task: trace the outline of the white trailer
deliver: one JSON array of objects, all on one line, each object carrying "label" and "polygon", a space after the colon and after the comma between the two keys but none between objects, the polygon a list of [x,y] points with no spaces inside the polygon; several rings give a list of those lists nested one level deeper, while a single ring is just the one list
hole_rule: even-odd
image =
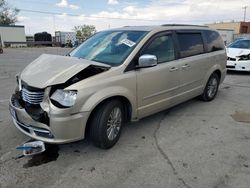
[{"label": "white trailer", "polygon": [[233,42],[234,36],[234,30],[228,29],[217,29],[217,30],[220,34],[223,40],[225,45],[227,45]]},{"label": "white trailer", "polygon": [[75,44],[76,40],[76,33],[74,32],[68,32],[56,31],[55,34],[55,42],[60,43],[61,46],[67,46],[71,43],[73,45]]},{"label": "white trailer", "polygon": [[24,26],[18,25],[1,25],[0,23],[0,30],[1,40],[1,44],[3,47],[7,47],[5,45],[5,41],[6,43],[8,42],[10,47],[20,47],[27,46],[26,43],[25,30]]}]

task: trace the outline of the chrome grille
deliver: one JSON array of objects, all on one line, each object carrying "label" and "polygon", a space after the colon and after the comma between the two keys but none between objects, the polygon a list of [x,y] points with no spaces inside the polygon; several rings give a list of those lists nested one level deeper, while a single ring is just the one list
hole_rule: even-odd
[{"label": "chrome grille", "polygon": [[22,88],[22,97],[23,101],[27,102],[31,104],[40,104],[43,100],[44,95],[44,91],[40,90],[42,91],[30,91],[25,88]]}]

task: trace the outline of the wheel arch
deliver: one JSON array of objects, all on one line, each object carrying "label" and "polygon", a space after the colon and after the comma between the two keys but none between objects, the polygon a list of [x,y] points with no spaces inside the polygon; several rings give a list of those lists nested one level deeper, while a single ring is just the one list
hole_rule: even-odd
[{"label": "wheel arch", "polygon": [[215,74],[214,73],[218,75],[220,81],[221,79],[221,74],[222,74],[220,70],[218,69],[216,70],[211,74]]},{"label": "wheel arch", "polygon": [[91,119],[92,119],[97,109],[103,104],[109,101],[116,100],[118,100],[122,102],[124,108],[125,116],[125,122],[129,122],[131,120],[132,116],[132,105],[128,98],[124,96],[120,95],[114,95],[116,96],[112,96],[108,97],[101,101],[97,104],[95,106],[91,112],[88,118],[85,129],[85,137],[87,136],[89,132]]},{"label": "wheel arch", "polygon": [[226,71],[223,71],[221,66],[217,65],[213,65],[215,66],[211,67],[207,73],[204,78],[203,84],[203,88],[205,88],[206,85],[210,76],[214,73],[215,73],[219,76],[220,82],[221,83],[224,79],[225,75],[222,73]]}]

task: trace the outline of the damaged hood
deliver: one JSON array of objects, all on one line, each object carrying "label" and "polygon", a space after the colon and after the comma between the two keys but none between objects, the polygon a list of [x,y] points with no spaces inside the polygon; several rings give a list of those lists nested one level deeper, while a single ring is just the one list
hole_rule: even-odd
[{"label": "damaged hood", "polygon": [[227,48],[227,56],[233,58],[240,57],[238,56],[246,55],[250,54],[250,49],[233,48]]},{"label": "damaged hood", "polygon": [[108,65],[91,61],[83,59],[75,58],[76,57],[63,56],[55,55],[43,54],[27,66],[22,72],[20,76],[21,80],[33,87],[40,88],[44,88],[51,85],[61,84],[64,83],[72,77],[81,71],[85,69],[91,65],[95,65],[101,67],[111,67]]}]

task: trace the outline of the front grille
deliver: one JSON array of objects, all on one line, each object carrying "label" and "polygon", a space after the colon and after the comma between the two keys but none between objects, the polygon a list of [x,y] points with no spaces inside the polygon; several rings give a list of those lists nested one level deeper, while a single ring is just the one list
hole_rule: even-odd
[{"label": "front grille", "polygon": [[[40,122],[49,126],[49,118],[47,112],[46,112],[41,108],[40,104],[43,100],[44,98],[44,94],[45,90],[43,89],[35,88],[30,86],[23,82],[22,83],[22,88],[21,92],[18,92],[16,96],[15,96],[19,103],[31,117],[34,120]],[[18,99],[20,95],[20,100],[18,100]]]},{"label": "front grille", "polygon": [[44,91],[43,90],[31,91],[23,87],[21,92],[23,101],[27,102],[31,104],[40,104],[43,100],[44,95]]}]

